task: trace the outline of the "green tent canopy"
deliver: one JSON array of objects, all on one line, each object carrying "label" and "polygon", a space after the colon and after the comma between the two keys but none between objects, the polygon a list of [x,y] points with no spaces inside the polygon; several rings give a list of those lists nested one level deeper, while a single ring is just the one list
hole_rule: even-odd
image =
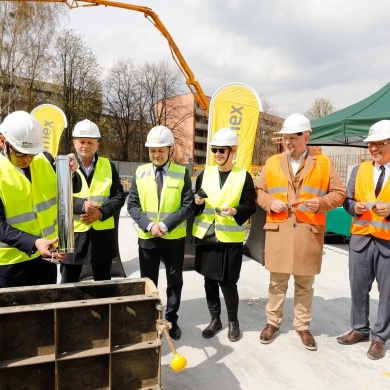
[{"label": "green tent canopy", "polygon": [[320,145],[368,147],[363,141],[367,136],[369,128],[378,121],[385,119],[390,119],[390,82],[382,88],[372,95],[352,105],[324,117],[311,122],[312,128],[312,132],[309,145]]}]

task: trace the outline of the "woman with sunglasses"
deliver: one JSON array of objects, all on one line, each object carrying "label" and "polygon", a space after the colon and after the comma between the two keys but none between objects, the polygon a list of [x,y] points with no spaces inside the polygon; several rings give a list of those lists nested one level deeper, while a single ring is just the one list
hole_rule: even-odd
[{"label": "woman with sunglasses", "polygon": [[[55,263],[44,260],[44,258],[60,260],[65,257],[55,251],[58,235],[56,222],[57,218],[57,180],[53,165],[54,159],[49,153],[44,152],[43,143],[43,130],[38,120],[28,113],[23,111],[15,111],[6,117],[0,127],[0,146],[3,150],[0,158],[0,287],[14,287],[57,283],[57,267]],[[73,153],[70,157],[70,167],[74,173],[78,166]],[[80,184],[78,175],[74,175],[73,185],[76,190]]]},{"label": "woman with sunglasses", "polygon": [[[195,269],[204,276],[206,298],[211,320],[210,324],[202,331],[203,338],[211,338],[222,328],[221,313],[221,305],[219,295],[219,286],[222,291],[227,309],[228,325],[228,339],[233,342],[240,339],[240,331],[238,317],[238,311],[239,299],[237,285],[239,279],[242,261],[243,242],[245,238],[249,219],[256,209],[254,184],[250,173],[245,170],[234,165],[234,157],[238,148],[238,136],[231,128],[222,128],[216,132],[210,146],[217,166],[207,166],[203,172],[198,176],[196,183],[197,196],[195,198],[196,208],[192,234],[196,239]],[[215,229],[215,243],[206,244],[204,239],[211,227]]]}]

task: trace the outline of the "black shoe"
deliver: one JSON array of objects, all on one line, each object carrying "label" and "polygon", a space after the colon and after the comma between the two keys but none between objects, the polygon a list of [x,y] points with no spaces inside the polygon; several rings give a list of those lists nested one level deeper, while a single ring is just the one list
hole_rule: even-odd
[{"label": "black shoe", "polygon": [[220,319],[219,317],[217,318],[212,318],[210,323],[202,332],[202,336],[205,338],[212,338],[218,331],[222,329],[222,324]]},{"label": "black shoe", "polygon": [[233,342],[239,340],[240,336],[240,332],[239,323],[238,321],[230,322],[229,320],[228,327],[228,339]]},{"label": "black shoe", "polygon": [[172,323],[172,327],[173,328],[169,329],[169,335],[172,339],[177,340],[179,340],[181,337],[181,331],[180,327],[176,324]]}]

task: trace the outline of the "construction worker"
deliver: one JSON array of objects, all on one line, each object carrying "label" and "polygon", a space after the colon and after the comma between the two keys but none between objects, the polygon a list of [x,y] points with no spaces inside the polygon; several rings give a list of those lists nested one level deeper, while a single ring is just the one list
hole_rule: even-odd
[{"label": "construction worker", "polygon": [[283,309],[290,277],[294,276],[294,315],[293,325],[305,349],[313,351],[317,350],[317,344],[309,329],[312,319],[311,313],[314,291],[313,287],[315,275],[320,273],[326,220],[326,212],[343,204],[345,192],[339,176],[331,161],[325,154],[316,155],[307,146],[312,131],[309,119],[300,113],[295,113],[285,119],[281,132],[284,152],[270,157],[261,172],[257,182],[257,203],[266,211],[265,268],[270,271],[269,297],[266,309],[267,322],[260,335],[260,343],[265,344],[271,343],[279,333],[283,318]]},{"label": "construction worker", "polygon": [[128,202],[128,213],[138,225],[139,260],[141,277],[148,277],[158,286],[160,259],[164,260],[167,282],[167,300],[165,318],[172,323],[172,328],[168,330],[171,337],[176,340],[181,338],[181,330],[177,323],[183,282],[182,267],[183,269],[186,229],[186,220],[192,213],[193,201],[192,182],[187,169],[170,161],[174,139],[171,130],[164,126],[156,126],[149,131],[145,145],[149,150],[149,156],[151,163],[139,166],[132,180]]},{"label": "construction worker", "polygon": [[[222,328],[221,316],[221,305],[219,295],[219,286],[222,291],[227,309],[228,321],[228,339],[233,342],[240,339],[240,331],[238,317],[239,296],[237,288],[242,262],[243,241],[244,241],[250,216],[256,212],[255,195],[253,180],[249,172],[234,165],[233,160],[238,148],[238,136],[231,128],[222,128],[216,132],[210,145],[217,166],[208,166],[198,177],[196,182],[195,209],[195,220],[193,226],[193,234],[197,239],[195,262],[196,271],[203,275],[207,303],[212,322],[202,331],[202,337],[211,338]],[[217,242],[208,242],[204,239],[211,227],[214,229]]]},{"label": "construction worker", "polygon": [[[353,216],[349,246],[349,275],[351,294],[351,302],[350,321],[352,329],[347,333],[336,338],[339,343],[345,345],[351,345],[361,342],[368,342],[371,334],[371,343],[367,353],[368,359],[377,360],[383,358],[386,352],[385,342],[390,339],[390,204],[389,200],[390,186],[390,120],[382,120],[372,125],[364,142],[367,142],[372,161],[363,162],[352,170],[347,187],[347,197],[343,205],[346,211]],[[379,297],[376,322],[370,327],[370,292],[375,279],[377,282]]]},{"label": "construction worker", "polygon": [[85,119],[75,125],[73,132],[73,144],[76,151],[76,157],[79,164],[78,172],[81,178],[82,184],[81,190],[73,195],[74,203],[73,207],[74,215],[75,249],[75,253],[69,254],[60,266],[61,278],[61,283],[69,283],[79,281],[83,265],[91,265],[94,281],[111,280],[111,273],[112,259],[118,256],[114,222],[114,216],[124,205],[125,197],[116,166],[106,158],[100,157],[97,153],[101,136],[98,126],[89,120]]},{"label": "construction worker", "polygon": [[[43,130],[37,119],[25,111],[15,111],[6,117],[0,127],[1,134],[0,145],[4,153],[0,157],[0,287],[13,287],[57,283],[57,267],[55,263],[42,259],[46,258],[62,260],[65,256],[55,252],[55,245],[58,241],[56,219],[57,221],[57,180],[53,165],[54,159],[49,153],[44,152],[43,141]],[[74,173],[78,166],[74,154],[70,154],[70,167]],[[80,185],[79,175],[74,175],[73,185],[76,190]]]}]

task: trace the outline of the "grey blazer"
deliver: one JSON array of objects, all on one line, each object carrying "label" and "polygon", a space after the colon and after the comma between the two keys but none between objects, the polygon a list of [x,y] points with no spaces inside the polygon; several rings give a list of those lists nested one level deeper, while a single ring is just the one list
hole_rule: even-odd
[{"label": "grey blazer", "polygon": [[[370,240],[374,240],[378,248],[382,255],[386,257],[390,257],[390,241],[385,240],[373,237],[370,235],[357,235],[351,234],[349,245],[352,250],[356,251],[360,251],[366,247]],[[347,187],[346,192],[347,196],[343,204],[344,209],[350,214],[354,217],[359,218],[354,211],[354,207],[356,203],[355,196],[355,187],[357,174],[359,166],[353,168]]]}]

